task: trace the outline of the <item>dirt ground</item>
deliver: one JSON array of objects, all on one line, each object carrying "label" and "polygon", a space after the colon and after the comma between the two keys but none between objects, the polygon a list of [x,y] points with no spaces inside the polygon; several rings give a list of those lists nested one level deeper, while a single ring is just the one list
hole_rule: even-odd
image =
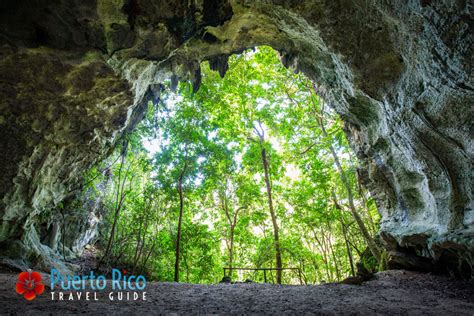
[{"label": "dirt ground", "polygon": [[0,274],[0,313],[14,315],[75,314],[131,314],[135,315],[156,314],[219,314],[223,315],[234,314],[290,314],[325,315],[330,314],[371,315],[474,315],[474,281],[453,281],[447,277],[397,270],[377,274],[375,279],[361,285],[327,284],[312,286],[281,286],[266,284],[234,284],[200,285],[152,282],[146,285],[146,301],[110,301],[108,296],[103,292],[98,301],[52,301],[49,288],[42,294],[32,301],[27,301],[15,292],[16,274]]}]

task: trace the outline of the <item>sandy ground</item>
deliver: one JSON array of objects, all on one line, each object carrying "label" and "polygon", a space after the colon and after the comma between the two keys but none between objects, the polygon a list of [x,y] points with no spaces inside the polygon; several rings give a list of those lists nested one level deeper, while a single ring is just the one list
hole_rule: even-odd
[{"label": "sandy ground", "polygon": [[219,314],[223,315],[234,314],[299,314],[316,315],[337,314],[364,315],[474,315],[474,281],[453,281],[446,277],[399,270],[380,273],[372,280],[361,285],[327,284],[315,286],[281,286],[266,284],[238,284],[200,285],[165,283],[147,283],[147,301],[109,301],[108,296],[103,292],[98,301],[52,301],[49,288],[41,295],[31,302],[26,300],[14,291],[17,274],[0,274],[0,313],[16,315],[73,314],[131,314],[135,315],[156,314]]}]

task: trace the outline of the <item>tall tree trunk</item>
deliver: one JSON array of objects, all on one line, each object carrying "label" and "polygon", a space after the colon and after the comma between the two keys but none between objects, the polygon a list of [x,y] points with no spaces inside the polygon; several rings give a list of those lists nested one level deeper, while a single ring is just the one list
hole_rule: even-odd
[{"label": "tall tree trunk", "polygon": [[229,277],[233,278],[232,277],[233,267],[233,263],[234,245],[234,235],[235,227],[232,225],[230,229],[230,237],[229,256]]},{"label": "tall tree trunk", "polygon": [[145,257],[140,270],[141,274],[142,274],[145,269],[147,263],[154,250],[155,246],[155,241],[152,245],[151,249],[150,250],[146,256]]},{"label": "tall tree trunk", "polygon": [[225,213],[229,226],[229,241],[227,244],[229,252],[229,277],[233,278],[232,277],[233,270],[234,250],[234,246],[235,228],[237,224],[239,212],[247,207],[245,206],[239,207],[231,214],[228,203],[228,199],[224,191],[221,198],[221,206]]},{"label": "tall tree trunk", "polygon": [[341,224],[343,232],[343,236],[345,241],[346,247],[347,252],[350,265],[351,271],[352,276],[355,276],[355,271],[352,253],[348,240],[346,228],[341,218]]},{"label": "tall tree trunk", "polygon": [[187,163],[185,162],[184,166],[181,172],[178,180],[178,184],[177,188],[179,196],[180,205],[179,212],[179,218],[178,222],[177,235],[175,253],[175,267],[174,280],[175,282],[179,282],[179,274],[180,252],[181,231],[182,227],[182,220],[184,207],[183,184],[183,180],[185,172],[187,167]]},{"label": "tall tree trunk", "polygon": [[[330,143],[329,148],[333,157],[335,163],[342,183],[346,191],[350,210],[355,220],[358,225],[360,230],[366,241],[370,250],[375,258],[380,262],[381,256],[379,248],[370,234],[367,229],[358,212],[355,207],[354,202],[353,193],[350,184],[345,175],[344,169],[343,169],[339,159],[332,143]],[[324,136],[327,137],[328,135],[325,128],[321,118],[319,118],[318,121]]]},{"label": "tall tree trunk", "polygon": [[264,169],[266,189],[268,198],[268,202],[272,221],[274,233],[274,239],[275,251],[276,263],[277,273],[276,271],[277,284],[281,284],[282,280],[282,264],[281,251],[279,241],[279,229],[276,216],[273,205],[271,186],[269,172],[269,165],[267,157],[265,147],[264,149],[263,144],[261,141],[261,156]]},{"label": "tall tree trunk", "polygon": [[140,226],[137,237],[137,241],[135,251],[133,269],[133,275],[137,270],[138,264],[145,248],[146,241],[146,237],[149,224],[149,214],[150,216],[149,208],[151,204],[151,198],[146,198],[145,196],[144,205],[145,205],[144,209],[146,213],[140,220]]},{"label": "tall tree trunk", "polygon": [[338,281],[341,278],[339,266],[336,255],[335,256],[334,248],[331,241],[332,231],[331,225],[330,225],[328,221],[326,223],[327,225],[329,234],[328,239],[329,248],[333,259],[336,272],[336,277]]},{"label": "tall tree trunk", "polygon": [[306,269],[304,263],[304,259],[300,259],[299,262],[299,268],[301,272],[302,280],[303,280],[305,285],[309,284],[308,283],[308,280],[307,276],[305,272]]},{"label": "tall tree trunk", "polygon": [[330,260],[331,250],[330,252],[329,242],[330,242],[327,237],[323,229],[321,232],[321,239],[323,246],[323,253],[325,254],[326,262],[327,267],[330,272],[330,280],[335,280],[334,275],[334,274]]},{"label": "tall tree trunk", "polygon": [[[347,235],[347,229],[344,223],[344,221],[342,217],[342,212],[341,215],[340,220],[343,233],[343,237],[345,241],[346,248],[349,261],[350,265],[351,271],[352,276],[355,276],[355,272],[352,254]],[[332,197],[335,204],[335,206],[341,213],[342,209],[337,200],[336,197],[334,190],[332,192]]]},{"label": "tall tree trunk", "polygon": [[138,261],[140,256],[141,244],[142,231],[144,223],[143,220],[141,220],[139,230],[137,236],[137,240],[135,248],[135,252],[133,262],[134,262],[133,267],[132,274],[134,274],[135,270],[136,270]]},{"label": "tall tree trunk", "polygon": [[185,267],[186,268],[185,272],[186,270],[186,283],[189,283],[189,279],[191,279],[189,277],[190,275],[188,262],[187,257],[188,255],[186,250],[184,253],[184,254],[183,258]]},{"label": "tall tree trunk", "polygon": [[322,234],[322,241],[318,238],[316,232],[312,226],[311,228],[313,235],[314,239],[318,245],[322,253],[322,258],[325,265],[325,269],[327,278],[327,282],[328,281],[332,280],[332,272],[329,267],[329,262],[326,248],[324,239],[324,234]]}]

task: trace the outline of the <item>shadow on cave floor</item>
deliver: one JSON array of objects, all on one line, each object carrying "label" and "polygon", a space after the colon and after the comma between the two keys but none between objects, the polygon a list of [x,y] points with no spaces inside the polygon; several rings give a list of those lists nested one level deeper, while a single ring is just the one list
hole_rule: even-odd
[{"label": "shadow on cave floor", "polygon": [[17,274],[0,274],[0,300],[3,304],[0,308],[0,314],[132,314],[136,315],[149,314],[276,314],[351,314],[370,315],[374,314],[407,315],[474,315],[474,281],[454,281],[446,277],[399,270],[379,272],[374,280],[366,282],[362,285],[328,284],[313,286],[282,286],[266,284],[235,284],[203,285],[149,282],[146,287],[146,301],[116,301],[110,302],[107,289],[99,294],[98,301],[52,301],[50,288],[30,303],[14,291]]}]

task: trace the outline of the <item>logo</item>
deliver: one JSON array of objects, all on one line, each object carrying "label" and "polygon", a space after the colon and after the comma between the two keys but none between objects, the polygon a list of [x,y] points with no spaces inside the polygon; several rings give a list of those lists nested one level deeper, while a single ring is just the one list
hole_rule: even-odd
[{"label": "logo", "polygon": [[[89,274],[81,275],[64,275],[52,267],[50,275],[51,300],[63,301],[83,300],[87,301],[92,300],[98,301],[107,297],[111,301],[134,301],[141,300],[146,301],[146,278],[142,275],[129,275],[127,270],[112,269],[111,274],[111,278],[107,280],[106,275],[96,274],[91,270]],[[31,301],[35,299],[37,295],[45,293],[45,287],[40,273],[29,269],[19,274],[16,284],[16,292],[24,297],[26,300]]]},{"label": "logo", "polygon": [[21,295],[27,300],[31,301],[31,300],[35,299],[36,295],[39,295],[43,293],[45,289],[45,287],[42,281],[40,273],[29,270],[26,272],[21,272],[18,276],[18,280],[16,284],[16,292]]},{"label": "logo", "polygon": [[107,279],[105,275],[100,274],[96,274],[91,270],[89,274],[79,275],[74,275],[64,274],[52,267],[50,276],[51,300],[56,300],[60,301],[67,300],[87,300],[85,301],[93,300],[97,301],[107,296],[110,301],[134,301],[141,300],[146,301],[146,279],[144,275],[129,275],[127,270],[112,269],[110,279]]}]

